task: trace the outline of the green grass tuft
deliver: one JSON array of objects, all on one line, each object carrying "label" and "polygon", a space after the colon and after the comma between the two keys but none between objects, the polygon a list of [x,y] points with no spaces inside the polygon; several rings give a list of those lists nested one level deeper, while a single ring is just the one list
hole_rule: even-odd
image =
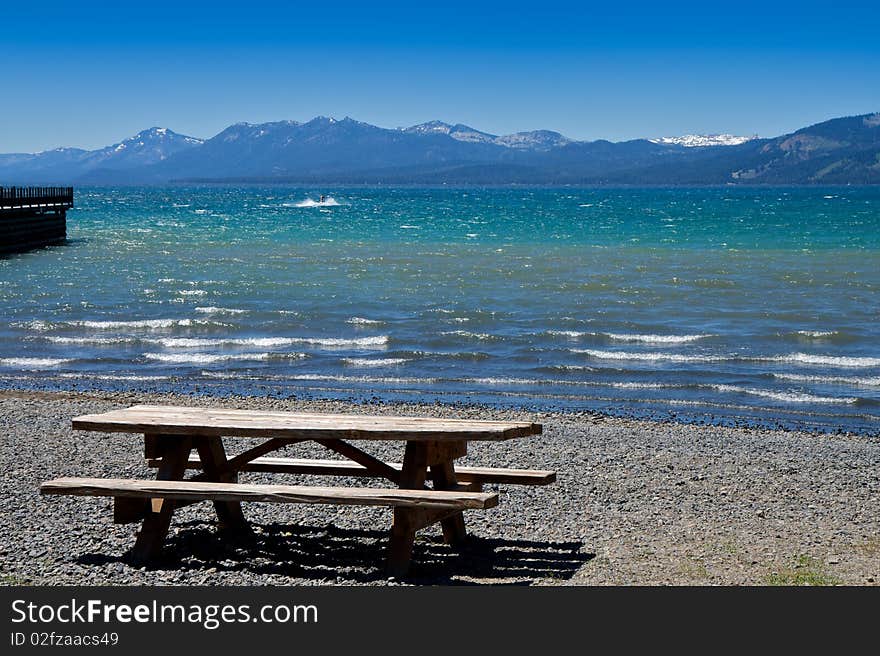
[{"label": "green grass tuft", "polygon": [[812,557],[805,555],[800,555],[795,558],[794,564],[779,571],[770,573],[765,580],[766,585],[773,586],[826,586],[839,585],[841,581],[827,572],[821,563]]}]

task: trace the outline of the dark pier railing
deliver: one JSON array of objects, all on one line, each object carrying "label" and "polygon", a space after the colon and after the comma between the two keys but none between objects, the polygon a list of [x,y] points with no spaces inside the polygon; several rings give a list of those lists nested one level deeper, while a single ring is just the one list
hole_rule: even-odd
[{"label": "dark pier railing", "polygon": [[65,210],[73,206],[73,187],[0,187],[0,210],[12,210],[21,208],[66,206]]},{"label": "dark pier railing", "polygon": [[0,187],[0,253],[16,252],[62,242],[66,239],[66,211],[73,207],[73,187]]}]

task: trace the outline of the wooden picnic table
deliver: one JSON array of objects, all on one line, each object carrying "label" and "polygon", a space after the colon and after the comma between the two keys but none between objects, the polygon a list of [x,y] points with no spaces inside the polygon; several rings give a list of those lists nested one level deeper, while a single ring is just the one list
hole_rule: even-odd
[{"label": "wooden picnic table", "polygon": [[[114,522],[143,522],[130,556],[137,562],[148,562],[160,553],[175,509],[199,501],[213,501],[221,529],[244,534],[250,530],[241,509],[241,501],[374,505],[394,508],[387,568],[394,575],[404,575],[410,563],[416,531],[439,522],[446,542],[455,545],[467,537],[462,510],[490,508],[498,503],[497,494],[482,491],[484,483],[544,485],[555,481],[555,471],[455,466],[455,461],[467,453],[467,442],[504,440],[539,435],[543,427],[534,423],[409,417],[300,413],[193,407],[138,405],[101,414],[76,417],[72,421],[73,429],[144,434],[144,454],[149,465],[157,468],[156,480],[87,478],[63,478],[44,482],[41,493],[114,497]],[[384,478],[397,488],[257,485],[238,482],[241,472],[262,472]],[[291,444],[312,440],[346,459],[308,460],[267,456]],[[405,441],[403,463],[383,462],[353,442]],[[262,439],[257,445],[229,457],[225,450],[222,437]],[[201,473],[184,480],[187,469],[201,469]]]}]

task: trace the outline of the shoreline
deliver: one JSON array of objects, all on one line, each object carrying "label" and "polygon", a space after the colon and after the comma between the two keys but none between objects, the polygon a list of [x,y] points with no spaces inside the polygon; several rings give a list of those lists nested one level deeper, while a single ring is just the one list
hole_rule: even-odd
[{"label": "shoreline", "polygon": [[[557,470],[558,483],[540,488],[499,487],[499,507],[466,515],[475,543],[460,553],[438,542],[434,532],[417,544],[413,577],[406,582],[418,584],[474,584],[523,583],[539,585],[664,584],[876,584],[880,579],[880,442],[870,436],[691,424],[616,417],[580,411],[550,412],[460,404],[352,402],[336,400],[91,391],[54,392],[0,389],[0,449],[5,467],[2,482],[5,513],[0,514],[0,575],[4,584],[218,584],[389,584],[380,567],[390,515],[380,509],[248,504],[244,510],[258,530],[259,549],[231,548],[218,540],[205,504],[188,507],[175,516],[171,541],[157,569],[133,569],[121,558],[133,542],[135,525],[113,525],[109,500],[39,497],[38,482],[54,476],[75,475],[150,477],[137,438],[70,431],[71,416],[139,403],[209,405],[301,411],[402,414],[494,419],[526,419],[544,424],[543,436],[473,447],[464,462],[489,466],[515,466]],[[296,452],[323,458],[324,450],[300,444]],[[379,456],[394,458],[393,448],[377,446]],[[247,481],[273,480],[267,475],[247,474]]]},{"label": "shoreline", "polygon": [[[497,401],[479,400],[479,393],[426,393],[416,390],[354,390],[301,387],[292,392],[290,388],[273,387],[270,382],[249,392],[235,392],[221,384],[214,388],[191,381],[190,387],[177,383],[169,387],[134,387],[113,389],[99,385],[74,389],[74,385],[64,388],[49,386],[1,386],[4,381],[0,377],[0,395],[8,394],[59,395],[112,395],[171,396],[184,398],[231,399],[267,398],[304,402],[344,402],[355,406],[378,404],[391,407],[445,407],[482,409],[493,412],[513,412],[567,416],[589,416],[663,424],[800,433],[815,436],[844,436],[880,440],[880,426],[857,428],[825,425],[816,420],[810,424],[795,418],[798,414],[797,410],[776,409],[781,415],[792,414],[792,419],[781,416],[772,417],[716,414],[708,410],[701,412],[684,409],[651,410],[626,406],[624,401],[619,410],[610,410],[597,404],[605,399],[583,397],[581,407],[525,402],[525,396],[507,403]],[[597,402],[596,408],[588,406],[591,401]],[[415,398],[428,396],[428,400],[420,401]],[[756,408],[754,412],[758,413],[765,408]]]}]

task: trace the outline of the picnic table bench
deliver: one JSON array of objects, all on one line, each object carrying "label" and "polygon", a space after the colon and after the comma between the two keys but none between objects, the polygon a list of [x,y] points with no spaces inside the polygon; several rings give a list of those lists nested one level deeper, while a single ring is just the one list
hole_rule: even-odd
[{"label": "picnic table bench", "polygon": [[[112,478],[59,478],[42,483],[41,494],[52,494],[113,497],[115,523],[142,522],[130,557],[137,563],[148,563],[160,553],[175,509],[198,501],[212,501],[222,530],[245,534],[251,531],[240,508],[243,501],[384,506],[394,509],[387,566],[391,575],[403,576],[409,568],[416,531],[440,522],[446,543],[461,543],[467,536],[462,510],[488,509],[498,504],[498,494],[482,490],[485,484],[547,485],[555,481],[554,471],[455,466],[455,460],[467,454],[467,442],[504,440],[541,434],[542,426],[534,423],[409,417],[321,414],[139,405],[100,414],[73,418],[73,429],[144,434],[145,460],[158,471],[155,480]],[[238,481],[241,472],[380,478],[398,487],[319,487],[296,485],[243,483]],[[304,441],[313,441],[346,458],[342,460],[314,460],[269,456],[273,451]],[[350,442],[389,441],[405,441],[403,463],[390,463],[379,459]],[[263,439],[256,446],[228,457],[222,437]],[[184,480],[187,470],[202,471]]]}]

